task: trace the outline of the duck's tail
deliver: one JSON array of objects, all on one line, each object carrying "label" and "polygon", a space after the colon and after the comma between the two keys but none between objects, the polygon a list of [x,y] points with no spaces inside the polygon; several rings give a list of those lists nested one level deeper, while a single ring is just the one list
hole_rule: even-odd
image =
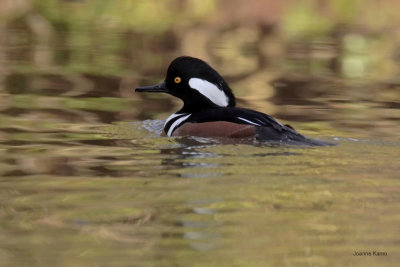
[{"label": "duck's tail", "polygon": [[256,132],[256,140],[261,141],[277,142],[285,144],[296,145],[319,146],[331,146],[338,145],[335,143],[328,142],[320,140],[311,139],[302,135],[293,129],[292,127],[285,126],[279,130],[273,127],[257,127]]}]

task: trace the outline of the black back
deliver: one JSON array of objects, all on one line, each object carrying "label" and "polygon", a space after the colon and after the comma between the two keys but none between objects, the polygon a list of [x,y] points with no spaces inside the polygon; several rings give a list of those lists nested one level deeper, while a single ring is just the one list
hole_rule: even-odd
[{"label": "black back", "polygon": [[306,145],[320,146],[333,145],[332,143],[307,138],[299,133],[291,127],[278,122],[272,117],[266,114],[256,111],[248,109],[235,107],[229,107],[225,108],[204,109],[199,112],[195,112],[184,122],[200,123],[214,121],[226,121],[234,123],[252,125],[256,126],[256,139],[263,141],[268,141],[283,142],[287,144]]}]

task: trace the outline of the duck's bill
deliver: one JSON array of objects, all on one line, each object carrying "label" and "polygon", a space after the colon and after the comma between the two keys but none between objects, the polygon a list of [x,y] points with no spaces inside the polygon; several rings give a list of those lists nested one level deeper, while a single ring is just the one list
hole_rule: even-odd
[{"label": "duck's bill", "polygon": [[151,86],[149,86],[139,87],[134,90],[137,92],[169,92],[169,91],[166,87],[166,83],[164,82]]}]

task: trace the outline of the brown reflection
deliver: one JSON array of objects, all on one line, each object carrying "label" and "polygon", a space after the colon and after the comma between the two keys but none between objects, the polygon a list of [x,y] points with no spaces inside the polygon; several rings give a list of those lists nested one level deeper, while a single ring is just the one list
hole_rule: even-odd
[{"label": "brown reflection", "polygon": [[[362,5],[352,3],[339,9],[329,1],[305,5],[296,1],[280,2],[264,0],[248,2],[244,7],[240,1],[213,1],[207,6],[186,1],[173,2],[178,8],[167,10],[156,19],[150,21],[140,15],[132,16],[142,3],[132,3],[132,11],[125,14],[127,8],[118,9],[118,3],[111,3],[116,16],[100,12],[88,19],[92,4],[86,1],[64,1],[57,4],[59,9],[29,1],[19,1],[17,5],[0,4],[2,19],[0,26],[0,121],[0,142],[5,148],[19,147],[18,153],[8,149],[3,173],[8,175],[33,174],[113,176],[147,175],[140,166],[162,165],[157,174],[168,168],[186,168],[182,160],[204,155],[189,150],[199,145],[193,140],[173,140],[180,145],[176,148],[162,148],[136,137],[138,129],[126,127],[132,136],[115,139],[97,129],[119,121],[163,119],[180,108],[181,103],[171,96],[134,94],[133,89],[139,85],[153,84],[163,79],[169,62],[176,56],[184,54],[200,57],[210,63],[228,80],[235,92],[240,106],[253,108],[291,122],[311,122],[319,129],[324,121],[332,131],[380,137],[393,137],[399,130],[399,66],[397,58],[398,46],[393,45],[399,37],[393,27],[378,26],[355,15],[348,18],[348,8],[358,11],[374,10],[376,3],[369,1]],[[382,25],[397,25],[397,16],[377,17]],[[391,14],[393,1],[379,4],[383,14]],[[153,151],[148,162],[140,157],[140,151]],[[38,168],[25,168],[24,164],[37,164]],[[121,148],[136,151],[127,153],[119,154]],[[149,5],[157,8],[165,4],[155,4],[150,0]],[[41,146],[45,149],[37,155],[35,149]]]}]

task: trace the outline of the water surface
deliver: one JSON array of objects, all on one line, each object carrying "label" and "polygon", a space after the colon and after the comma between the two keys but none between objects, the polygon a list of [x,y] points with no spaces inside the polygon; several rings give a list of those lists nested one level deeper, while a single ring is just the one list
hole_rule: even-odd
[{"label": "water surface", "polygon": [[[394,266],[400,259],[400,176],[398,159],[400,155],[399,66],[391,57],[379,65],[380,77],[369,65],[374,55],[380,55],[370,44],[377,40],[362,31],[334,35],[332,30],[310,38],[282,38],[274,27],[234,24],[228,27],[217,23],[212,27],[181,24],[180,36],[172,31],[158,32],[150,28],[105,28],[51,17],[54,7],[41,5],[36,11],[44,18],[27,15],[4,23],[1,29],[0,119],[0,261],[4,266]],[[239,100],[239,105],[271,114],[308,136],[338,143],[335,147],[312,147],[280,146],[250,141],[219,140],[191,137],[169,138],[160,135],[164,119],[182,104],[172,97],[147,94],[135,94],[133,90],[137,85],[149,85],[162,80],[169,61],[183,53],[201,57],[209,62],[225,76]],[[356,252],[372,252],[385,252],[387,256],[352,256]],[[70,9],[80,1],[64,1]],[[380,49],[386,51],[388,42],[382,41]],[[199,11],[197,19],[205,15]]]}]

